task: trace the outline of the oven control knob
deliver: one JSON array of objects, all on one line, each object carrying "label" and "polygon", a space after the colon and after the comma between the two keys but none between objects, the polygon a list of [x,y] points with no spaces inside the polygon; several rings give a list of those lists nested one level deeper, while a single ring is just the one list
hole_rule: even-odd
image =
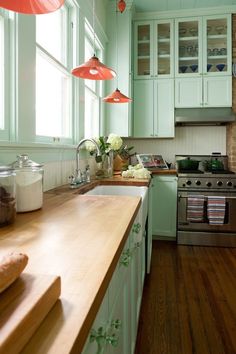
[{"label": "oven control knob", "polygon": [[191,185],[192,182],[189,180],[187,180],[186,183],[187,185]]},{"label": "oven control knob", "polygon": [[207,182],[206,185],[207,187],[211,187],[212,183],[211,182]]},{"label": "oven control knob", "polygon": [[217,185],[220,186],[224,185],[223,184],[223,182],[221,181],[217,181]]},{"label": "oven control knob", "polygon": [[232,186],[232,182],[228,181],[227,184],[227,186],[231,187]]},{"label": "oven control knob", "polygon": [[194,183],[196,183],[196,185],[200,186],[201,185],[201,181],[199,180],[198,180]]}]

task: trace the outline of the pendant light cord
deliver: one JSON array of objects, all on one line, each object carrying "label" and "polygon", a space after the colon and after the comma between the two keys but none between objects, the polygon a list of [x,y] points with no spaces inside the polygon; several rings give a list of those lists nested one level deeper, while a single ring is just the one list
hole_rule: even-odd
[{"label": "pendant light cord", "polygon": [[116,66],[117,74],[116,79],[117,85],[116,85],[118,89],[118,79],[119,75],[118,70],[118,27],[117,12],[118,12],[117,8],[118,4],[118,0],[116,2]]},{"label": "pendant light cord", "polygon": [[95,0],[93,0],[93,6],[92,10],[93,12],[92,16],[93,28],[93,46],[94,56],[96,56],[95,51]]}]

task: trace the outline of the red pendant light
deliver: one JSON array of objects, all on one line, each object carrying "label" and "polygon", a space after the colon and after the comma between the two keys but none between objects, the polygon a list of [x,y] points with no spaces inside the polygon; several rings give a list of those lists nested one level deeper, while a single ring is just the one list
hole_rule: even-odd
[{"label": "red pendant light", "polygon": [[[128,103],[132,101],[132,99],[126,96],[123,93],[122,94],[118,88],[116,90],[104,98],[103,99],[104,102],[109,103]],[[117,12],[118,12],[116,8],[116,26],[115,30],[116,36],[116,58],[117,70],[118,68],[118,29]],[[118,76],[117,78],[117,87],[118,87]]]},{"label": "red pendant light", "polygon": [[131,99],[120,92],[121,91],[117,88],[114,92],[104,98],[103,99],[104,102],[109,103],[127,103],[132,101],[132,99]]},{"label": "red pendant light", "polygon": [[95,55],[86,62],[78,67],[73,69],[71,72],[74,76],[85,79],[96,80],[107,80],[112,79],[117,76],[116,75],[115,71],[101,63],[98,58]]},{"label": "red pendant light", "polygon": [[0,7],[2,7],[8,10],[25,14],[43,14],[52,12],[58,9],[63,5],[65,0],[0,0]]},{"label": "red pendant light", "polygon": [[117,6],[120,12],[123,13],[126,7],[126,4],[124,0],[119,0],[118,5]]},{"label": "red pendant light", "polygon": [[[116,76],[116,72],[99,61],[99,60],[94,53],[94,56],[92,57],[86,62],[75,68],[71,71],[72,75],[83,79],[98,80],[107,80],[112,79]],[[94,0],[93,1],[93,49],[95,53],[95,32],[94,25],[95,9],[95,5]]]}]

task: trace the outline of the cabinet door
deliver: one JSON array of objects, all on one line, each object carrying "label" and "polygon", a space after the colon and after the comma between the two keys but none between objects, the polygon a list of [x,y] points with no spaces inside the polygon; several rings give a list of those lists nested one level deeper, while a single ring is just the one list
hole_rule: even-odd
[{"label": "cabinet door", "polygon": [[202,18],[199,17],[193,18],[177,19],[175,23],[175,32],[176,54],[175,76],[179,77],[198,76],[202,73]]},{"label": "cabinet door", "polygon": [[231,47],[231,15],[218,15],[214,16],[204,16],[203,19],[203,73],[205,73],[209,76],[214,75],[224,76],[225,75],[231,75],[231,62],[232,58]]},{"label": "cabinet door", "polygon": [[154,110],[153,99],[153,80],[134,80],[134,103],[133,122],[134,132],[133,137],[153,137],[154,132],[153,119]]},{"label": "cabinet door", "polygon": [[153,181],[153,186],[152,191],[153,195],[152,216],[152,221],[153,235],[160,236],[172,237],[176,237],[176,233],[177,199],[177,177],[173,176],[154,176]]},{"label": "cabinet door", "polygon": [[183,107],[181,108],[196,107],[202,107],[203,103],[202,92],[202,77],[197,77],[193,78],[181,78],[175,79],[175,107],[178,108]]},{"label": "cabinet door", "polygon": [[[92,328],[88,337],[86,343],[82,352],[82,354],[101,353],[105,353],[107,349],[107,345],[105,337],[106,335],[109,324],[109,320],[108,299],[108,292],[105,296],[98,312],[95,320],[92,326]],[[93,338],[93,341],[90,340]],[[104,336],[103,338],[101,337]]]},{"label": "cabinet door", "polygon": [[174,61],[173,63],[174,57],[174,26],[173,20],[161,20],[154,22],[154,43],[158,43],[156,47],[154,45],[154,75],[160,78],[164,78],[173,77],[174,71]]},{"label": "cabinet door", "polygon": [[230,76],[219,76],[215,77],[204,77],[204,106],[207,107],[231,107],[232,105],[232,77]]},{"label": "cabinet door", "polygon": [[153,21],[145,22],[136,22],[134,28],[134,78],[137,79],[147,78],[153,76],[154,72],[153,71],[153,53],[154,49],[153,47],[154,43],[153,38]]},{"label": "cabinet door", "polygon": [[161,79],[154,81],[154,135],[157,137],[174,137],[174,79]]}]

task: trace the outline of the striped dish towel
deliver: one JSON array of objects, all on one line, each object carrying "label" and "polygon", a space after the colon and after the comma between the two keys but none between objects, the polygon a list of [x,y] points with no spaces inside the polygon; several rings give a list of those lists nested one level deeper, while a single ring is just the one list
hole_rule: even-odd
[{"label": "striped dish towel", "polygon": [[187,199],[187,220],[193,222],[203,222],[204,218],[204,202],[205,198],[204,195],[189,195]]},{"label": "striped dish towel", "polygon": [[208,196],[207,210],[207,214],[209,222],[209,224],[216,225],[220,225],[224,224],[225,214],[226,201],[225,197],[217,196]]}]

